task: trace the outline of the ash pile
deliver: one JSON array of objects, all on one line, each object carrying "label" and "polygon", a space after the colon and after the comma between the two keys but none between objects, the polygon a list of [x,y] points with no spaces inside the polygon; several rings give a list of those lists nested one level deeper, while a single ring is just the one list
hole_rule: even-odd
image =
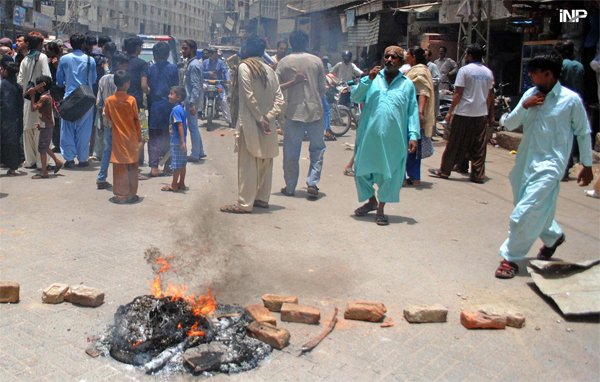
[{"label": "ash pile", "polygon": [[137,297],[128,304],[120,306],[115,314],[113,326],[109,327],[108,333],[99,339],[94,347],[105,356],[109,355],[118,361],[139,367],[149,374],[161,375],[182,372],[190,372],[194,375],[216,373],[236,373],[246,371],[257,367],[260,361],[270,354],[272,347],[247,335],[247,326],[254,320],[240,307],[231,305],[217,304],[211,315],[198,315],[190,304],[180,299],[146,295]]}]

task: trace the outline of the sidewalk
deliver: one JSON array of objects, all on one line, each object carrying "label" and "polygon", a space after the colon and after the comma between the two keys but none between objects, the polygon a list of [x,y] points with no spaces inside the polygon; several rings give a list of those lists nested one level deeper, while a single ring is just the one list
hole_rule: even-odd
[{"label": "sidewalk", "polygon": [[[321,184],[322,197],[316,201],[307,200],[302,176],[294,198],[282,196],[278,191],[283,185],[281,156],[275,159],[271,209],[248,215],[220,214],[218,206],[235,201],[237,178],[232,130],[218,130],[208,133],[202,129],[208,160],[200,164],[189,164],[186,182],[190,188],[185,194],[159,191],[171,178],[156,178],[140,182],[141,203],[124,207],[107,202],[112,192],[94,188],[97,169],[61,171],[55,180],[30,180],[31,173],[17,178],[0,177],[0,280],[21,283],[21,301],[17,304],[0,304],[0,381],[153,381],[163,379],[187,381],[202,378],[184,374],[167,377],[146,376],[142,371],[108,358],[91,358],[84,353],[92,336],[100,334],[111,323],[117,307],[148,291],[153,269],[144,259],[144,251],[153,244],[165,254],[174,254],[172,281],[189,284],[195,292],[211,287],[220,303],[258,304],[263,293],[296,294],[301,303],[321,308],[322,324],[337,305],[341,318],[346,302],[361,299],[383,301],[396,325],[385,329],[376,324],[340,320],[334,331],[311,353],[298,358],[301,345],[322,329],[314,326],[280,323],[291,331],[291,347],[276,351],[254,371],[232,376],[220,375],[212,380],[253,381],[377,381],[548,380],[597,381],[600,370],[600,334],[597,316],[567,321],[550,302],[537,293],[527,272],[508,282],[492,277],[499,260],[497,250],[506,236],[512,199],[507,177],[515,158],[505,150],[488,146],[487,184],[479,185],[468,182],[468,178],[453,174],[450,181],[427,177],[427,168],[438,167],[444,143],[436,142],[436,154],[422,163],[422,188],[402,188],[400,204],[389,204],[390,226],[377,227],[371,218],[354,218],[351,213],[358,205],[353,179],[342,174],[343,167],[353,153],[344,149],[344,142],[353,143],[354,135],[328,143]],[[570,261],[598,258],[599,244],[600,201],[585,197],[573,179],[561,185],[557,217],[568,239],[555,256]],[[483,305],[514,309],[527,316],[526,328],[495,331],[468,331],[459,324],[459,310]],[[106,303],[97,308],[41,304],[41,290],[55,282],[86,285],[103,289]],[[411,305],[440,303],[449,308],[448,323],[411,325],[402,318],[402,310]],[[307,141],[301,159],[301,174],[307,173]],[[535,256],[539,241],[528,256]]]}]

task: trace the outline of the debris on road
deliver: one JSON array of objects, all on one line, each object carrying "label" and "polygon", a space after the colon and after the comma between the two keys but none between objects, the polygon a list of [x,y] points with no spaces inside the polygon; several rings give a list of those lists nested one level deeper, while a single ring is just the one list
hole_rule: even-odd
[{"label": "debris on road", "polygon": [[462,310],[460,317],[461,323],[465,328],[470,329],[505,329],[506,325],[506,317],[501,315],[489,314],[479,311],[470,311]]},{"label": "debris on road", "polygon": [[384,304],[379,302],[365,301],[355,301],[347,304],[344,314],[344,318],[350,320],[354,320],[374,322],[379,322],[383,321],[385,314],[387,310]]},{"label": "debris on road", "polygon": [[392,318],[390,317],[386,317],[383,322],[380,326],[382,328],[384,328],[393,327],[395,324]]},{"label": "debris on road", "polygon": [[332,332],[335,327],[337,320],[338,308],[336,307],[328,324],[321,333],[306,343],[302,346],[300,355],[307,353],[314,349],[328,334]]},{"label": "debris on road", "polygon": [[271,313],[268,309],[261,305],[257,304],[252,304],[247,306],[246,306],[245,310],[255,321],[260,322],[265,322],[270,324],[276,327],[276,319]]},{"label": "debris on road", "polygon": [[281,309],[281,321],[301,323],[310,324],[318,324],[320,320],[320,311],[315,308],[298,304],[284,303]]},{"label": "debris on road", "polygon": [[17,282],[5,281],[0,281],[0,303],[15,303],[19,302],[20,292],[20,286]]},{"label": "debris on road", "polygon": [[553,299],[563,314],[568,315],[576,315],[600,313],[600,265],[600,259],[574,263],[561,261],[550,261],[532,260],[530,263],[531,266],[527,268],[535,284],[543,294]]},{"label": "debris on road", "polygon": [[436,304],[431,306],[413,306],[408,308],[404,310],[404,316],[407,321],[411,323],[436,323],[447,322],[448,309],[440,304]]},{"label": "debris on road", "polygon": [[96,307],[102,305],[104,301],[104,294],[101,290],[94,288],[89,287],[82,285],[77,285],[75,286],[71,286],[65,295],[64,300],[71,303],[83,306],[92,307]]},{"label": "debris on road", "polygon": [[267,323],[260,323],[255,321],[248,325],[247,329],[248,333],[251,337],[255,338],[267,344],[276,349],[281,350],[289,345],[290,335],[289,331],[285,329],[276,327]]},{"label": "debris on road", "polygon": [[265,308],[273,312],[280,312],[282,307],[283,303],[287,303],[298,304],[298,299],[296,296],[286,295],[265,294],[261,297]]},{"label": "debris on road", "polygon": [[70,287],[66,284],[58,283],[54,283],[42,291],[42,302],[49,304],[58,304],[64,302],[66,293],[67,293]]}]

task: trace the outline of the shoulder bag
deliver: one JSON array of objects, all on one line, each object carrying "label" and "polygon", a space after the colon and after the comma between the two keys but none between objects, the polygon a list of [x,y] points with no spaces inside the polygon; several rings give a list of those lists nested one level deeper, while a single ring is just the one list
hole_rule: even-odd
[{"label": "shoulder bag", "polygon": [[[84,116],[94,105],[96,101],[96,97],[90,85],[88,84],[81,84],[60,103],[58,109],[61,117],[67,121],[73,122],[78,120]],[[90,62],[90,58],[88,54],[87,69],[87,77],[86,81],[89,81]]]}]

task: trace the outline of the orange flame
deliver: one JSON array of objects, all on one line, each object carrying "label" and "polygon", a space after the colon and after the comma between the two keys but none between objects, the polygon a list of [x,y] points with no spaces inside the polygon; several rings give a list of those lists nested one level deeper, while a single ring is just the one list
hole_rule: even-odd
[{"label": "orange flame", "polygon": [[140,340],[138,341],[137,341],[131,345],[132,347],[133,348],[134,348],[142,344],[145,341]]},{"label": "orange flame", "polygon": [[[213,314],[217,307],[217,303],[210,288],[205,295],[196,296],[195,294],[188,294],[188,287],[185,285],[176,285],[171,283],[163,290],[160,274],[172,268],[167,260],[173,257],[167,258],[157,258],[156,263],[161,265],[157,275],[150,284],[151,293],[154,297],[159,298],[169,297],[173,301],[177,301],[181,300],[185,302],[191,307],[193,315],[197,317],[202,316],[209,316]],[[205,336],[204,331],[198,330],[199,322],[196,322],[187,333],[187,336]],[[181,330],[181,323],[177,328]]]}]

